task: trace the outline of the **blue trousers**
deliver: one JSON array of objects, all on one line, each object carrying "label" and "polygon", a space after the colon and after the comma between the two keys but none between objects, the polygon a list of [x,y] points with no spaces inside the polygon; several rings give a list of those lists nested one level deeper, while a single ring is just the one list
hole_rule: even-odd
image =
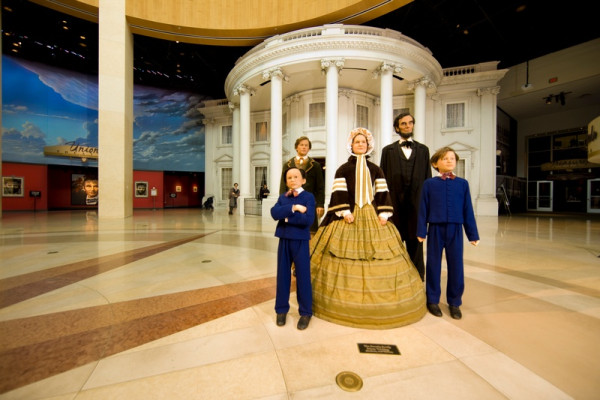
[{"label": "blue trousers", "polygon": [[291,269],[292,261],[295,265],[297,290],[296,291],[297,299],[299,306],[299,315],[305,315],[312,316],[312,289],[310,273],[310,263],[309,240],[280,239],[278,247],[277,272],[277,282],[275,308],[275,313],[287,313],[290,308],[289,302],[291,282]]},{"label": "blue trousers", "polygon": [[441,276],[442,254],[444,249],[446,253],[447,271],[447,279],[446,294],[448,305],[454,306],[458,306],[462,305],[462,295],[464,291],[463,230],[462,224],[430,224],[428,225],[427,244],[426,277],[425,275],[427,303],[438,304],[440,300],[441,292],[440,278]]}]

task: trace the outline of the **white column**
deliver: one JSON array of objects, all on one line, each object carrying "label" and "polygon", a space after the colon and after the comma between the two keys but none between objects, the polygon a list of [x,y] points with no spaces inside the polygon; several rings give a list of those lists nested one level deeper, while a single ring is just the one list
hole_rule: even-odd
[{"label": "white column", "polygon": [[229,102],[228,105],[232,113],[232,178],[233,182],[239,182],[240,178],[240,139],[241,135],[240,130],[240,109],[239,104]]},{"label": "white column", "polygon": [[393,129],[393,74],[402,72],[402,67],[394,64],[383,62],[376,72],[380,75],[380,136],[379,141],[382,148],[393,141],[392,137]]},{"label": "white column", "polygon": [[[206,151],[205,154],[205,179],[203,201],[205,195],[210,194],[217,195],[217,187],[218,181],[216,180],[215,165],[212,152]],[[216,149],[219,142],[219,138],[221,134],[217,129],[214,118],[206,118],[202,120],[204,126],[205,138],[205,149]],[[220,197],[215,197],[215,201]]]},{"label": "white column", "polygon": [[98,76],[99,90],[98,135],[99,157],[98,161],[99,195],[98,215],[102,218],[124,218],[133,215],[133,55],[133,37],[126,20],[126,0],[99,0],[99,71]]},{"label": "white column", "polygon": [[240,96],[240,155],[239,159],[240,171],[239,187],[240,191],[240,196],[238,199],[238,208],[240,215],[244,216],[244,198],[252,197],[250,189],[251,184],[250,175],[250,136],[251,132],[250,121],[250,96],[255,92],[247,86],[242,85],[234,90],[234,94]]},{"label": "white column", "polygon": [[475,211],[477,215],[498,216],[498,205],[496,195],[496,136],[497,131],[496,112],[497,98],[500,88],[497,86],[477,90],[477,94],[482,99],[480,100],[481,148],[479,157],[481,166],[479,169],[479,193],[475,200]]},{"label": "white column", "polygon": [[271,118],[270,141],[269,181],[270,198],[278,198],[278,190],[280,182],[282,163],[283,165],[282,148],[282,82],[284,78],[284,74],[280,68],[276,68],[263,72],[263,79],[271,79]]},{"label": "white column", "polygon": [[416,122],[414,128],[414,140],[415,140],[421,143],[425,143],[425,139],[426,126],[425,122],[426,118],[426,89],[429,82],[428,80],[422,80],[415,86],[414,117]]},{"label": "white column", "polygon": [[336,147],[338,132],[338,75],[344,64],[344,59],[321,59],[321,67],[326,73],[326,122],[327,140],[326,159],[325,192],[326,202],[330,198],[332,186],[338,164],[337,159],[337,145]]}]

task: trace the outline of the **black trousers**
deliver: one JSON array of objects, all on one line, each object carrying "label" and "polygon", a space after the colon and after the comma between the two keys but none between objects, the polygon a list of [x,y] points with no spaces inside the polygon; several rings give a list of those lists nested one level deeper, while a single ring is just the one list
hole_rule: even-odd
[{"label": "black trousers", "polygon": [[418,239],[410,239],[405,241],[406,248],[408,253],[420,276],[423,282],[425,274],[425,269],[423,251],[423,243],[418,241]]}]

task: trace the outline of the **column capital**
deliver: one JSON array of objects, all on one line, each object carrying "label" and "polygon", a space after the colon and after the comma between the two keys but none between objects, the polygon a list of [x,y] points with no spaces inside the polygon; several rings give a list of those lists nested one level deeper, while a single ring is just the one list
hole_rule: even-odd
[{"label": "column capital", "polygon": [[234,89],[234,95],[236,96],[240,96],[243,94],[250,94],[250,96],[254,95],[255,94],[255,90],[252,88],[246,85],[242,84]]},{"label": "column capital", "polygon": [[372,74],[374,79],[378,77],[384,72],[390,71],[394,74],[398,74],[402,71],[404,67],[403,65],[389,62],[383,61],[380,65],[376,70],[374,70]]},{"label": "column capital", "polygon": [[478,88],[477,91],[477,95],[481,97],[481,96],[486,95],[498,95],[500,92],[500,86],[494,86],[492,87],[482,88]]},{"label": "column capital", "polygon": [[234,111],[235,108],[239,108],[239,104],[237,103],[236,103],[229,101],[228,103],[228,107],[230,111]]},{"label": "column capital", "polygon": [[214,124],[215,123],[215,119],[213,118],[205,118],[201,120],[204,125]]},{"label": "column capital", "polygon": [[289,80],[289,76],[285,75],[280,67],[276,67],[268,69],[262,72],[262,78],[266,80],[271,79],[275,77],[278,77],[287,82]]},{"label": "column capital", "polygon": [[332,58],[328,59],[322,59],[320,60],[322,72],[326,72],[330,67],[334,67],[334,65],[337,69],[338,73],[342,70],[344,66],[345,60],[344,58]]},{"label": "column capital", "polygon": [[352,90],[343,89],[338,91],[338,97],[343,96],[344,96],[349,99],[352,96],[353,92]]},{"label": "column capital", "polygon": [[408,89],[412,91],[413,90],[418,86],[422,86],[426,88],[436,88],[436,86],[433,80],[428,76],[425,76],[421,78],[410,82],[408,82]]},{"label": "column capital", "polygon": [[284,103],[287,107],[288,106],[292,103],[298,103],[300,100],[300,96],[297,94],[295,94],[291,96],[284,99]]}]

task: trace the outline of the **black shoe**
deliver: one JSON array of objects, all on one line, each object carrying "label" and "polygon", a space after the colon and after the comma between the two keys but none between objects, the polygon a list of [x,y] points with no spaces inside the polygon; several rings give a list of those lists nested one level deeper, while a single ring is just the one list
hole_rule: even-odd
[{"label": "black shoe", "polygon": [[449,309],[451,317],[458,320],[462,318],[462,314],[459,307],[457,306],[449,306]]},{"label": "black shoe", "polygon": [[438,304],[428,303],[427,306],[428,311],[432,314],[437,317],[441,317],[442,316],[442,312],[441,311]]},{"label": "black shoe", "polygon": [[309,315],[302,315],[299,320],[297,325],[297,329],[302,330],[306,329],[308,327],[311,316]]},{"label": "black shoe", "polygon": [[286,322],[286,318],[287,314],[285,313],[278,313],[276,317],[276,322],[278,326],[284,326]]}]

